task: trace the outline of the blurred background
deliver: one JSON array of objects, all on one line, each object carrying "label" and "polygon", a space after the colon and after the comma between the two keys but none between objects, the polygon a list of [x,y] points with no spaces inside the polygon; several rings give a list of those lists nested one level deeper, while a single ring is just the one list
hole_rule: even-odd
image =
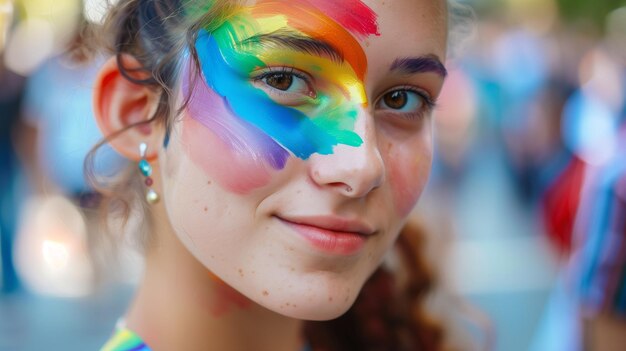
[{"label": "blurred background", "polygon": [[[436,156],[432,178],[414,216],[427,226],[430,237],[426,251],[440,273],[445,304],[433,298],[432,309],[459,329],[453,340],[469,349],[515,350],[626,350],[626,225],[626,0],[466,0],[477,16],[471,27],[455,32],[469,38],[458,45],[448,63],[450,74],[435,114]],[[114,248],[96,240],[100,226],[96,209],[99,199],[83,178],[82,158],[101,137],[93,121],[90,102],[92,81],[101,58],[92,58],[79,50],[66,55],[67,49],[81,46],[81,33],[87,24],[101,21],[105,0],[0,0],[0,350],[95,350],[100,347],[127,306],[141,268],[141,257],[125,242]],[[96,169],[105,173],[116,169],[122,161],[108,148],[97,158]]]}]

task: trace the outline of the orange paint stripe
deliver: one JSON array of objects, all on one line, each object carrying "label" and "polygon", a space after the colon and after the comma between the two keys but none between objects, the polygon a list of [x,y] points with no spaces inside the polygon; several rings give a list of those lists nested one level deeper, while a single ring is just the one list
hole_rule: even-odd
[{"label": "orange paint stripe", "polygon": [[347,62],[351,65],[360,80],[363,81],[367,68],[367,59],[360,44],[346,29],[329,17],[320,11],[297,3],[290,3],[283,1],[269,1],[262,1],[252,7],[252,12],[255,16],[266,17],[281,15],[286,17],[290,26],[312,37],[326,42],[332,46],[342,54]]}]

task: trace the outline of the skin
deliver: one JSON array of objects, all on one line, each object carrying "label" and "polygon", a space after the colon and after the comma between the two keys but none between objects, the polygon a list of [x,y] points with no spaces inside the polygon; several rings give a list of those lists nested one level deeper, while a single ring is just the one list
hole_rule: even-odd
[{"label": "skin", "polygon": [[[329,151],[297,156],[290,152],[283,165],[274,164],[248,147],[232,147],[222,133],[199,122],[199,114],[209,108],[213,113],[227,119],[229,111],[219,104],[208,106],[191,104],[173,124],[168,146],[163,148],[164,129],[157,125],[132,129],[110,143],[131,160],[138,160],[138,143],[148,143],[148,157],[154,169],[154,187],[163,200],[150,208],[155,220],[151,244],[146,251],[146,273],[126,317],[128,326],[137,333],[155,350],[183,349],[188,350],[226,349],[231,350],[295,350],[302,346],[300,335],[302,320],[326,320],[338,317],[352,305],[363,284],[390,250],[427,180],[432,158],[431,118],[428,108],[418,119],[388,108],[379,102],[386,93],[399,87],[414,87],[436,99],[444,77],[434,72],[408,74],[389,70],[396,59],[430,55],[444,61],[446,44],[445,2],[425,0],[395,0],[386,2],[364,1],[377,15],[378,35],[354,35],[367,60],[367,69],[359,82],[362,94],[336,94],[342,107],[349,106],[357,111],[353,123],[343,129],[360,137],[359,147],[339,142]],[[121,76],[114,61],[108,61],[97,80],[94,104],[98,122],[106,135],[134,122],[149,118],[155,109],[158,95],[149,89],[132,84]],[[321,215],[334,216],[362,221],[374,230],[358,251],[348,254],[327,253],[313,246],[278,218]],[[250,82],[267,93],[273,91],[263,82]],[[337,88],[341,84],[329,83],[327,89],[321,82],[320,92]],[[300,108],[308,117],[315,118],[315,109]],[[181,102],[186,88],[181,85],[178,96]],[[124,59],[131,65],[136,61],[125,55]]]}]

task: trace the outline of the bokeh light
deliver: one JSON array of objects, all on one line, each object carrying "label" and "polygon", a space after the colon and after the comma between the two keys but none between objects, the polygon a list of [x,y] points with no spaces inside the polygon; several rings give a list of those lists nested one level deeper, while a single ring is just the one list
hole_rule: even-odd
[{"label": "bokeh light", "polygon": [[23,76],[29,75],[47,58],[62,51],[74,36],[79,22],[82,6],[81,0],[17,0],[15,14],[19,20],[16,27],[8,33],[4,62],[7,68]]},{"label": "bokeh light", "polygon": [[614,52],[614,54],[620,58],[624,63],[626,60],[626,5],[611,12],[607,17],[606,29],[607,37],[607,47]]},{"label": "bokeh light", "polygon": [[7,47],[5,59],[5,65],[14,72],[24,76],[26,76],[36,69],[42,62],[53,54],[54,48],[54,29],[51,23],[47,21],[39,19],[30,19],[19,23],[13,32]]},{"label": "bokeh light", "polygon": [[11,24],[13,13],[13,4],[11,0],[0,0],[0,52],[3,51],[6,43],[6,39],[8,34],[9,27]]},{"label": "bokeh light", "polygon": [[619,113],[624,103],[625,96],[626,92],[622,75],[623,65],[618,64],[606,51],[598,49],[593,49],[584,55],[581,61],[579,72],[580,85],[584,93],[589,96],[604,102],[614,113]]},{"label": "bokeh light", "polygon": [[74,204],[59,195],[48,197],[37,197],[30,199],[25,211],[21,220],[21,230],[15,244],[17,269],[25,284],[34,292],[48,296],[71,297],[83,296],[92,291],[94,282],[94,271],[90,261],[87,240],[87,228],[83,217]]},{"label": "bokeh light", "polygon": [[599,165],[604,163],[613,156],[616,149],[617,143],[616,136],[617,132],[618,120],[610,107],[603,101],[592,95],[579,91],[570,98],[564,108],[562,130],[564,142],[576,155],[587,163],[593,165]]},{"label": "bokeh light", "polygon": [[92,23],[99,24],[103,21],[107,9],[110,4],[114,5],[118,0],[84,0],[83,11],[83,15],[86,20]]}]

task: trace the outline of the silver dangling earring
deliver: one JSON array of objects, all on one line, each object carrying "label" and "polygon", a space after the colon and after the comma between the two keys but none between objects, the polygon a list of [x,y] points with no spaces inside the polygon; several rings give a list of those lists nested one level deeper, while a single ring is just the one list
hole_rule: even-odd
[{"label": "silver dangling earring", "polygon": [[153,179],[151,178],[152,172],[152,167],[149,163],[145,157],[147,149],[147,143],[141,143],[139,147],[141,159],[138,166],[140,171],[144,177],[146,177],[144,182],[148,189],[146,196],[146,201],[151,204],[156,204],[159,200],[159,196],[156,191],[152,187],[153,183]]}]

